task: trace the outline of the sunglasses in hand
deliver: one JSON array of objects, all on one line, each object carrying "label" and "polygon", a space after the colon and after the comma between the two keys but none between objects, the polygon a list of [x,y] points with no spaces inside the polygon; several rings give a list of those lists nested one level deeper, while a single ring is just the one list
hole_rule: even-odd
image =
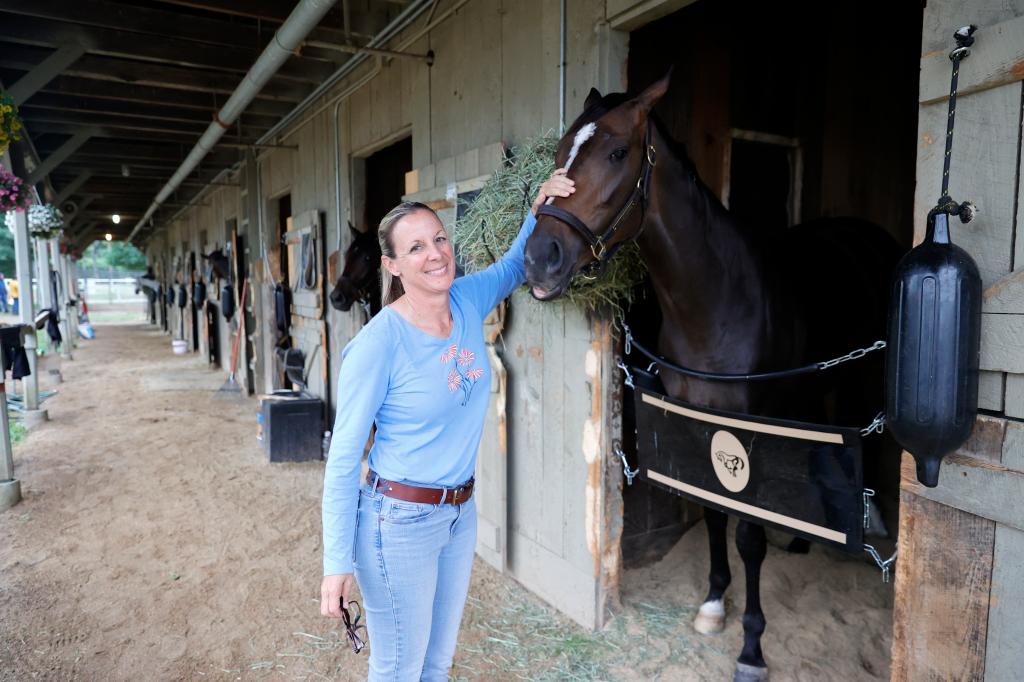
[{"label": "sunglasses in hand", "polygon": [[351,646],[354,653],[359,654],[366,645],[365,637],[366,635],[366,626],[361,624],[362,618],[362,611],[359,603],[353,600],[349,600],[347,609],[343,606],[341,606],[342,617]]}]

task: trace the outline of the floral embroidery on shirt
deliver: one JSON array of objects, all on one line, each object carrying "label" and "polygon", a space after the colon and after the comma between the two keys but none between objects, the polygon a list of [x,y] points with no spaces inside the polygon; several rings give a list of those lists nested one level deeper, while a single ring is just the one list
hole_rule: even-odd
[{"label": "floral embroidery on shirt", "polygon": [[441,363],[446,364],[452,360],[456,356],[457,350],[457,344],[452,344],[441,356]]},{"label": "floral embroidery on shirt", "polygon": [[[466,405],[471,397],[472,391],[476,383],[484,374],[484,368],[469,368],[475,361],[475,354],[466,347],[459,351],[456,344],[451,344],[440,357],[440,361],[444,366],[456,359],[455,366],[451,368],[447,376],[447,385],[449,392],[453,393],[461,389],[463,393],[462,407]],[[464,372],[458,368],[466,368]]]}]

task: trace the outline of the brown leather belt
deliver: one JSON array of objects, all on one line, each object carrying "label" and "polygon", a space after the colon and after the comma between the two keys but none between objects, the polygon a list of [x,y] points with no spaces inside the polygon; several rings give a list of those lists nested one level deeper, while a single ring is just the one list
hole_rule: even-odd
[{"label": "brown leather belt", "polygon": [[474,489],[475,479],[471,479],[457,487],[444,489],[413,486],[387,480],[380,477],[370,469],[367,475],[367,483],[377,491],[389,497],[410,502],[430,504],[461,504],[471,499]]}]

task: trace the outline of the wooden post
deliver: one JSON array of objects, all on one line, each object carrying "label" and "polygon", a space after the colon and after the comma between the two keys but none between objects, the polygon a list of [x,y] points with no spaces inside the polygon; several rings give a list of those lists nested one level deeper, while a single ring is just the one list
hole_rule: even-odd
[{"label": "wooden post", "polygon": [[70,296],[70,290],[64,267],[64,257],[60,253],[59,239],[55,236],[49,240],[49,249],[52,260],[53,271],[57,273],[62,283],[62,291],[57,291],[58,300],[54,301],[52,306],[54,310],[60,311],[61,317],[60,325],[63,338],[60,354],[62,359],[73,360],[71,353],[72,345],[72,331],[66,303]]}]

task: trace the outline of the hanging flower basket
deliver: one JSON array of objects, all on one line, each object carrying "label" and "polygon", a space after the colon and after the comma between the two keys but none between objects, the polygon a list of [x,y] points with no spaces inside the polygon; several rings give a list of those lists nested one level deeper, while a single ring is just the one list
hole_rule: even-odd
[{"label": "hanging flower basket", "polygon": [[21,179],[0,165],[0,211],[23,211],[31,205],[32,199],[30,189]]},{"label": "hanging flower basket", "polygon": [[13,100],[9,94],[0,92],[0,155],[4,154],[8,149],[12,141],[21,140],[20,132],[22,128],[22,123],[17,113],[17,108]]},{"label": "hanging flower basket", "polygon": [[60,211],[54,206],[50,204],[41,205],[37,204],[30,207],[28,211],[28,227],[32,237],[48,239],[56,236],[63,226],[63,217]]}]

